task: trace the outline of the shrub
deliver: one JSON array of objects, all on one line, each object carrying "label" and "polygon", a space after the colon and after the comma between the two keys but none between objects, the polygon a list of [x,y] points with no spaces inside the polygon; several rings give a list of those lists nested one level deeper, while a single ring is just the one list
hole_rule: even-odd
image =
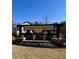
[{"label": "shrub", "polygon": [[20,44],[18,43],[22,42],[22,38],[15,38],[17,39],[12,42],[14,44]]},{"label": "shrub", "polygon": [[49,42],[52,44],[54,44],[58,47],[65,47],[64,42],[67,42],[63,39],[53,39]]}]

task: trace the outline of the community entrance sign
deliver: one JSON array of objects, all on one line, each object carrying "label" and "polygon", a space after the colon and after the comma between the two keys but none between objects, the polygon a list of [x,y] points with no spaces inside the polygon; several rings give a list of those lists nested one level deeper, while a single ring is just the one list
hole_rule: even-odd
[{"label": "community entrance sign", "polygon": [[53,26],[43,26],[45,25],[41,26],[40,25],[38,26],[33,26],[29,25],[31,26],[24,26],[24,29],[27,30],[34,30],[36,32],[42,32],[44,30],[53,30]]},{"label": "community entrance sign", "polygon": [[[19,30],[19,37],[22,37],[23,36],[27,38],[29,37],[29,39],[33,39],[32,38],[35,37],[34,39],[40,39],[38,38],[45,39],[49,39],[50,36],[50,38],[56,36],[54,37],[59,38],[59,34],[60,28],[62,25],[63,24],[43,24],[41,25],[17,25],[17,27]],[[23,34],[22,29],[22,27],[25,32]],[[33,32],[30,32],[31,31]]]}]

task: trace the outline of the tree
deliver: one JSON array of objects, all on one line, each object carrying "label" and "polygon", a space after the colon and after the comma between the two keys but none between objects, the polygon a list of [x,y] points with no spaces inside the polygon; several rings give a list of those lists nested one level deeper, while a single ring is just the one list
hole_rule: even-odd
[{"label": "tree", "polygon": [[12,23],[12,27],[16,27],[16,24],[13,20]]},{"label": "tree", "polygon": [[64,22],[59,23],[63,25],[60,29],[60,32],[63,33],[65,40],[66,38],[66,21],[62,21]]},{"label": "tree", "polygon": [[39,25],[39,22],[35,21],[35,25]]},{"label": "tree", "polygon": [[15,33],[16,31],[16,24],[13,20],[12,22],[12,33]]}]

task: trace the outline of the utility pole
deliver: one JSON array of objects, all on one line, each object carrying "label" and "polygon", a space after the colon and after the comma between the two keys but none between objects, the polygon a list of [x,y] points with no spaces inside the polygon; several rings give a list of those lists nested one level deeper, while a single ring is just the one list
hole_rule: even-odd
[{"label": "utility pole", "polygon": [[45,24],[48,24],[48,16],[45,16]]}]

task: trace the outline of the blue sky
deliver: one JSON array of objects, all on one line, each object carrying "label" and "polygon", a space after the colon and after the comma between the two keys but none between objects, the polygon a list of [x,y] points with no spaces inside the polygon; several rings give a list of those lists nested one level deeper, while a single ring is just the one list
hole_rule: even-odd
[{"label": "blue sky", "polygon": [[12,0],[12,18],[15,23],[23,23],[25,21],[36,22],[34,21],[43,22],[44,24],[45,20],[45,18],[44,20],[45,16],[48,16],[48,23],[59,22],[67,20],[66,19],[66,0]]}]

